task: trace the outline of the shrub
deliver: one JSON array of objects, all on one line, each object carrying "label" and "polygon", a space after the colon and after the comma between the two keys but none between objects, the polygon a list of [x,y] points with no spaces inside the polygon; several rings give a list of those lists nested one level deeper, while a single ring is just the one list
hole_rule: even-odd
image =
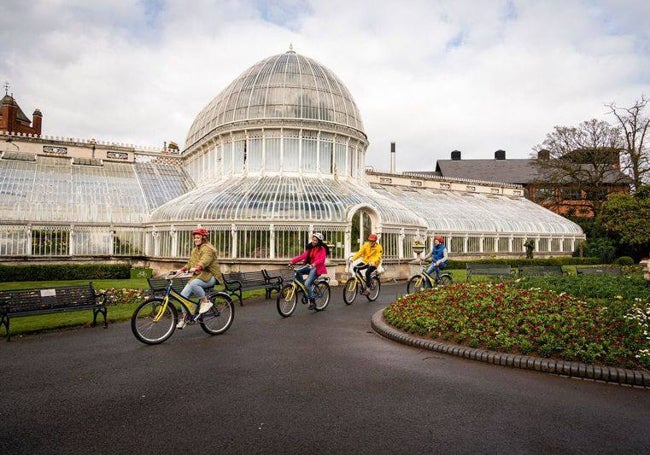
[{"label": "shrub", "polygon": [[614,261],[615,264],[623,266],[629,266],[634,265],[634,259],[628,256],[621,256]]},{"label": "shrub", "polygon": [[76,280],[119,279],[129,279],[131,266],[127,263],[109,263],[76,264],[72,263],[54,264],[31,264],[4,265],[0,265],[0,282],[37,281]]}]

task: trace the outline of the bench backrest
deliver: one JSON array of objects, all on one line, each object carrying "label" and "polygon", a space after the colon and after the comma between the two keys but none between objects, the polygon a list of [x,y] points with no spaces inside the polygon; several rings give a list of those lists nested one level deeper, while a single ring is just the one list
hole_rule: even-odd
[{"label": "bench backrest", "polygon": [[[160,294],[165,292],[167,288],[169,281],[165,278],[149,278],[147,279],[151,292],[154,294]],[[172,286],[176,291],[181,292],[184,287],[191,278],[175,278],[172,280],[173,284]]]},{"label": "bench backrest", "polygon": [[262,272],[267,280],[271,283],[276,282],[285,283],[289,281],[294,277],[295,273],[292,269],[288,268],[283,268],[279,269],[273,269],[269,270],[265,269]]},{"label": "bench backrest", "polygon": [[576,266],[576,270],[577,274],[586,275],[603,275],[618,276],[622,275],[622,270],[618,267],[586,267]]},{"label": "bench backrest", "polygon": [[223,278],[226,283],[239,282],[242,286],[242,287],[263,285],[267,283],[267,281],[262,271],[252,271],[250,272],[232,272],[223,274]]},{"label": "bench backrest", "polygon": [[532,276],[560,275],[564,274],[562,266],[556,265],[542,265],[538,266],[519,266],[518,271],[519,275]]},{"label": "bench backrest", "polygon": [[9,290],[0,292],[0,305],[6,305],[6,311],[9,313],[17,313],[33,311],[56,310],[78,307],[89,307],[97,304],[97,297],[92,284],[86,285],[70,286],[42,289]]},{"label": "bench backrest", "polygon": [[512,276],[512,269],[510,265],[504,264],[474,264],[466,263],[466,280],[471,280],[472,276],[477,275],[483,275],[501,277],[508,277]]}]

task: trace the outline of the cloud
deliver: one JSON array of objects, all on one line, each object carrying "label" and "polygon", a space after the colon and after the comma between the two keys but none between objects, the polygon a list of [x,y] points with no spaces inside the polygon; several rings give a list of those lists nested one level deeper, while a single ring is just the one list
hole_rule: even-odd
[{"label": "cloud", "polygon": [[284,52],[293,44],[295,50],[331,68],[350,90],[360,108],[370,143],[366,164],[388,170],[390,142],[397,142],[397,171],[433,166],[437,159],[447,159],[453,149],[461,150],[464,158],[490,158],[497,149],[505,149],[509,157],[525,158],[555,125],[575,125],[592,117],[606,119],[604,103],[626,105],[650,91],[649,35],[643,21],[650,15],[646,2],[604,0],[600,1],[403,1],[282,0],[266,1],[155,0],[137,1],[5,0],[0,18],[0,78],[7,81],[26,114],[38,107],[44,112],[44,134],[159,146],[165,141],[184,142],[187,131],[198,112],[243,71],[264,58]]}]

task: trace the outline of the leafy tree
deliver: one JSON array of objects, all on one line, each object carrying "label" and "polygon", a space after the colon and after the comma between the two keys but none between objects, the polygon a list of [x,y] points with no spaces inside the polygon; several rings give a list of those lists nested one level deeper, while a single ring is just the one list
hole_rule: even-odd
[{"label": "leafy tree", "polygon": [[611,194],[603,206],[601,213],[602,226],[611,234],[618,238],[620,244],[629,246],[636,252],[635,256],[639,257],[647,255],[650,244],[650,186],[640,186],[635,195],[623,194]]},{"label": "leafy tree", "polygon": [[[628,185],[630,178],[620,171],[619,156],[622,145],[620,129],[604,121],[593,119],[581,123],[576,127],[556,126],[553,131],[547,135],[543,143],[534,148],[539,159],[532,160],[537,169],[538,177],[535,184],[541,188],[550,189],[554,195],[554,204],[559,205],[566,199],[574,199],[576,204],[582,203],[584,209],[590,209],[596,217],[601,207],[612,187]],[[566,196],[567,188],[583,198]]]},{"label": "leafy tree", "polygon": [[650,133],[650,119],[643,114],[649,101],[643,94],[640,100],[636,101],[632,107],[618,107],[614,102],[606,105],[610,110],[610,114],[614,115],[621,130],[624,147],[622,157],[622,169],[632,178],[634,189],[639,189],[643,183],[647,183],[650,176],[650,151],[647,146],[648,136]]}]

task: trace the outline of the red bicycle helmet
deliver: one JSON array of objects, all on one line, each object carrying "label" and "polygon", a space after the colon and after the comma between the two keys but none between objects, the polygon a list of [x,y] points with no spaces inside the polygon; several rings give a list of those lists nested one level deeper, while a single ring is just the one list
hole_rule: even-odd
[{"label": "red bicycle helmet", "polygon": [[444,238],[440,236],[436,236],[435,235],[434,240],[436,240],[440,243],[444,243]]},{"label": "red bicycle helmet", "polygon": [[378,236],[375,234],[371,234],[368,236],[368,240],[372,242],[376,242],[378,240]]},{"label": "red bicycle helmet", "polygon": [[203,237],[208,237],[209,235],[209,233],[207,229],[203,228],[198,228],[192,231],[192,233],[193,237],[195,235],[200,235]]}]

